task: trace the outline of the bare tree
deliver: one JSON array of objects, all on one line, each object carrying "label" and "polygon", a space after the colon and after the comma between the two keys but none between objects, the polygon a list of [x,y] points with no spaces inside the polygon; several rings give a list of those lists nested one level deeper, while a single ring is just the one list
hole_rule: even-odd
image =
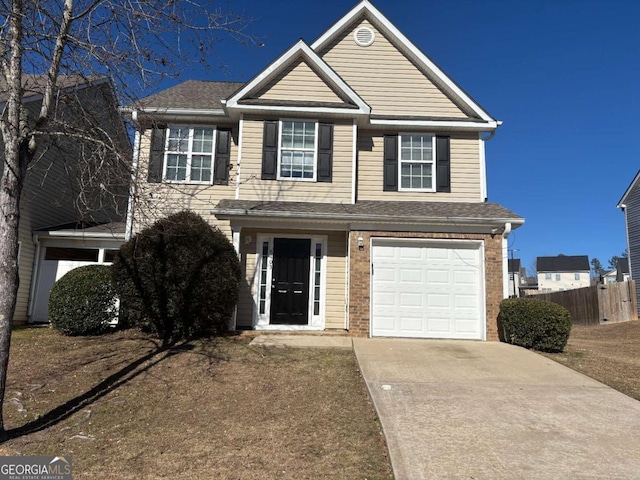
[{"label": "bare tree", "polygon": [[[99,184],[101,175],[91,166],[100,164],[100,157],[110,155],[121,160],[113,165],[124,165],[121,147],[107,132],[81,125],[72,126],[62,118],[56,118],[56,101],[63,79],[78,75],[86,79],[100,77],[109,79],[123,104],[134,104],[137,97],[166,76],[176,75],[191,63],[208,64],[218,42],[226,36],[245,43],[252,39],[243,32],[249,20],[216,7],[209,2],[200,3],[196,0],[42,0],[36,1],[14,0],[0,0],[0,77],[3,93],[2,114],[0,121],[4,158],[0,176],[0,408],[4,398],[12,325],[18,286],[18,230],[20,219],[20,204],[28,168],[33,164],[47,141],[77,138],[93,146],[77,155],[78,163],[69,173],[78,177],[78,206],[88,206],[90,197],[84,187],[93,185],[100,191],[110,190]],[[25,79],[28,74],[37,74],[37,92],[41,97],[37,111],[31,113],[24,101],[30,93]],[[0,409],[0,432],[5,431]]]}]

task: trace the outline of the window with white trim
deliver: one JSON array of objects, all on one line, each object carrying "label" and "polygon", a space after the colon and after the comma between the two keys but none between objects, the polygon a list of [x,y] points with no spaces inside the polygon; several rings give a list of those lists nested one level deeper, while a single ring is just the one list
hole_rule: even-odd
[{"label": "window with white trim", "polygon": [[560,273],[556,273],[555,275],[555,279],[556,281],[560,281],[561,279],[561,275]]},{"label": "window with white trim", "polygon": [[279,132],[280,130],[278,165],[278,179],[305,180],[314,181],[316,176],[317,140],[317,133],[318,123],[315,121],[281,120]]},{"label": "window with white trim", "polygon": [[165,148],[164,181],[175,182],[211,184],[213,176],[213,164],[214,150],[215,128],[211,127],[200,127],[168,126]]},{"label": "window with white trim", "polygon": [[545,280],[551,280],[552,278],[552,274],[550,273],[546,273],[545,276]]},{"label": "window with white trim", "polygon": [[435,168],[434,164],[435,154],[434,135],[430,134],[400,134],[399,143],[399,190],[434,191],[434,178]]},{"label": "window with white trim", "polygon": [[574,280],[579,281],[580,279],[580,273],[574,273]]}]

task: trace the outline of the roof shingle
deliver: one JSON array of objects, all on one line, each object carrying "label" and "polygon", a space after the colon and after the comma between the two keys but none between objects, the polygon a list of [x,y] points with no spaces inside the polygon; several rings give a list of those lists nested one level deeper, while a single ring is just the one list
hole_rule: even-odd
[{"label": "roof shingle", "polygon": [[225,99],[245,84],[244,83],[236,82],[201,81],[195,80],[188,80],[158,93],[142,99],[139,102],[139,106],[145,108],[174,108],[197,109],[221,109],[222,105],[221,100]]},{"label": "roof shingle", "polygon": [[537,257],[536,267],[538,272],[564,272],[589,271],[590,269],[588,256],[584,255],[577,256],[573,256],[559,255],[561,256],[549,257]]}]

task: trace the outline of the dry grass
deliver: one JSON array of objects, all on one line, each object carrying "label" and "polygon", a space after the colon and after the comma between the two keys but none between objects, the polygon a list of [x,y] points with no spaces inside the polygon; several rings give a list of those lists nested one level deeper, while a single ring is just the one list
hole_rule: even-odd
[{"label": "dry grass", "polygon": [[48,329],[27,329],[14,332],[5,408],[6,423],[14,437],[1,446],[0,454],[49,455],[72,455],[74,464],[74,478],[121,479],[187,478],[192,479],[247,479],[392,478],[381,429],[351,351],[335,350],[269,349],[249,346],[246,338],[226,338],[213,342],[200,342],[169,352],[156,354],[155,345],[147,335],[133,331],[93,338],[66,338]]},{"label": "dry grass", "polygon": [[640,401],[640,321],[594,326],[573,326],[569,340],[564,352],[560,354],[547,354],[547,356],[571,368],[587,375],[620,391]]}]

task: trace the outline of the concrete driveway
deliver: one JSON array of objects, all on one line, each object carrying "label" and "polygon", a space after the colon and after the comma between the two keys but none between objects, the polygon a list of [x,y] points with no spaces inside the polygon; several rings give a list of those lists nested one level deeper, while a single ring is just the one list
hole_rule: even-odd
[{"label": "concrete driveway", "polygon": [[489,342],[384,339],[354,339],[355,353],[381,420],[388,444],[396,479],[515,479],[640,478],[640,403],[604,385],[530,351],[503,343]]}]

